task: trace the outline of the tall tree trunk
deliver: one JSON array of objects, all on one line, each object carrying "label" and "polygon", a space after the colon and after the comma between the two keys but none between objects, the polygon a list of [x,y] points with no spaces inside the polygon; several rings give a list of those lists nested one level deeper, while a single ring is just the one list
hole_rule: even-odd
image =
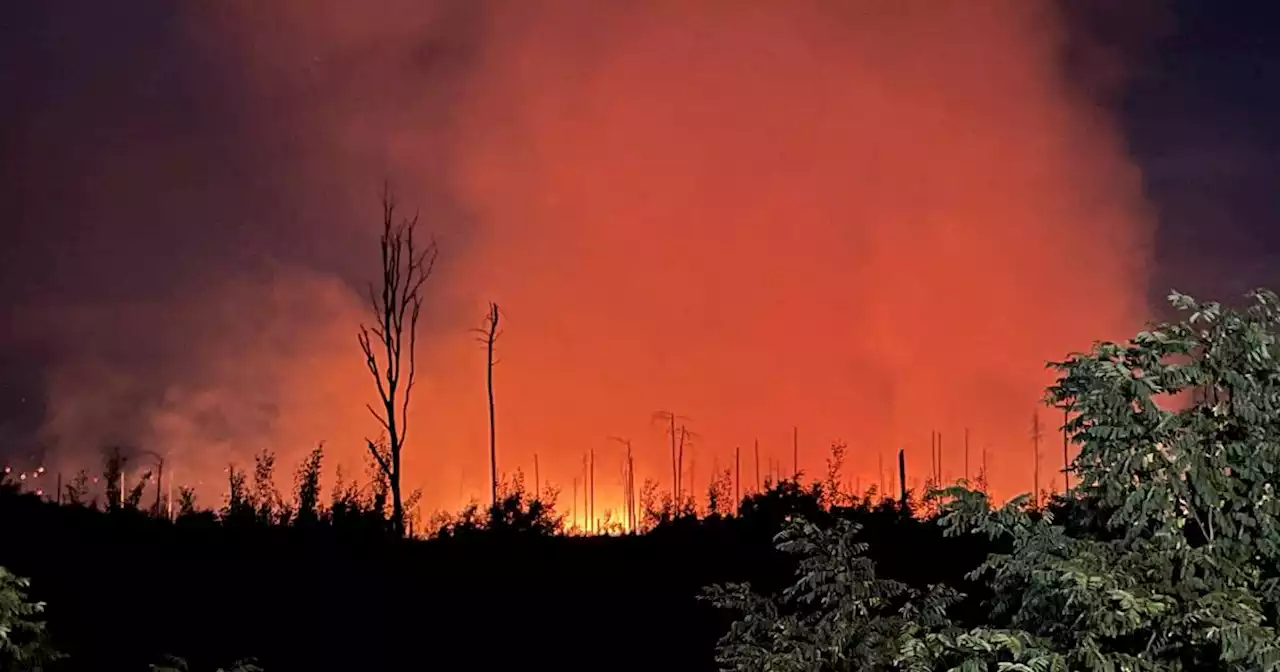
[{"label": "tall tree trunk", "polygon": [[487,354],[486,378],[489,416],[489,451],[491,486],[491,505],[496,507],[498,503],[498,473],[496,457],[496,423],[493,379],[494,359],[494,347],[498,333],[497,331],[500,315],[498,305],[491,302],[489,315],[487,321],[487,332],[486,336]]}]

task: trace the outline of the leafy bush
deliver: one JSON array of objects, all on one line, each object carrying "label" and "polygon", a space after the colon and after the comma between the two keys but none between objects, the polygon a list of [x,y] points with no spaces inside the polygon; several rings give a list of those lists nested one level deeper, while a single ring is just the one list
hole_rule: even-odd
[{"label": "leafy bush", "polygon": [[62,657],[51,645],[45,624],[41,617],[45,609],[44,603],[31,601],[27,595],[30,581],[14,575],[0,566],[0,669],[27,670],[42,670],[43,666]]},{"label": "leafy bush", "polygon": [[1104,343],[1055,365],[1061,375],[1047,399],[1071,415],[1066,427],[1082,450],[1071,466],[1078,486],[1056,503],[1056,511],[1033,511],[1026,495],[993,510],[985,494],[960,487],[931,494],[940,505],[939,523],[949,535],[979,534],[1008,547],[1008,552],[993,552],[969,578],[982,581],[991,594],[981,619],[959,619],[956,607],[966,597],[952,586],[915,590],[878,578],[849,524],[826,529],[797,521],[778,539],[779,548],[803,556],[795,583],[777,596],[762,597],[743,585],[711,588],[714,603],[742,614],[719,645],[719,662],[733,670],[957,670],[1044,671],[1280,670],[1277,619],[1280,614],[1280,511],[1275,482],[1280,466],[1280,301],[1270,292],[1258,291],[1245,310],[1230,310],[1174,293],[1169,299],[1185,318],[1141,332],[1126,344]]}]

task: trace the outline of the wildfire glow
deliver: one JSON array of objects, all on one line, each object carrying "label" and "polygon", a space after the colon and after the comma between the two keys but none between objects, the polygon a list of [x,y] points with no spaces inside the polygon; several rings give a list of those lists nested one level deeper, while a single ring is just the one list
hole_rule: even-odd
[{"label": "wildfire glow", "polygon": [[[1031,419],[1049,375],[1042,365],[1101,338],[1124,337],[1143,321],[1151,228],[1136,172],[1109,117],[1060,68],[1065,33],[1051,3],[1018,1],[571,2],[422,3],[313,0],[262,5],[246,1],[192,6],[189,31],[237,89],[247,154],[261,156],[258,176],[282,185],[272,196],[308,227],[295,258],[274,260],[266,274],[194,274],[189,292],[117,306],[88,306],[65,324],[162,324],[128,338],[183,346],[173,362],[144,371],[103,361],[71,363],[51,375],[51,436],[102,437],[125,435],[138,444],[163,445],[186,477],[219,484],[219,469],[271,445],[283,479],[319,440],[350,475],[360,473],[364,437],[377,431],[364,406],[373,391],[355,342],[363,279],[375,277],[378,184],[385,173],[441,239],[441,265],[431,282],[407,455],[408,485],[424,487],[423,507],[453,509],[488,492],[484,352],[472,340],[490,299],[505,312],[496,377],[499,466],[532,477],[534,458],[567,509],[585,452],[596,450],[597,511],[620,511],[623,456],[614,436],[633,440],[637,479],[672,484],[670,447],[654,411],[675,411],[695,435],[686,452],[684,479],[701,497],[714,473],[739,461],[743,485],[769,474],[822,476],[831,442],[849,443],[845,483],[881,484],[905,447],[911,486],[928,477],[930,431],[942,434],[944,477],[962,477],[967,429],[971,476],[983,465],[997,496],[1031,489]],[[105,404],[144,377],[156,391],[126,425]],[[1056,418],[1045,413],[1041,483],[1047,490],[1061,461]]]}]

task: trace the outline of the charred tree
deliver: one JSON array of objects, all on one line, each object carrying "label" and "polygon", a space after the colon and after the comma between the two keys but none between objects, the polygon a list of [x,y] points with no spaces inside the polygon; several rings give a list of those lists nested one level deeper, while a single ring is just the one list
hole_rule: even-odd
[{"label": "charred tree", "polygon": [[798,427],[793,426],[793,480],[798,483],[800,478],[800,474],[798,462]]},{"label": "charred tree", "polygon": [[754,444],[754,465],[755,487],[756,494],[757,493],[761,492],[760,456],[759,449],[759,443],[758,439],[755,439]]},{"label": "charred tree", "polygon": [[687,440],[693,436],[682,423],[678,428],[677,422],[689,420],[670,411],[658,411],[653,414],[653,422],[662,422],[670,440],[672,471],[672,500],[678,506],[681,501],[684,451]]},{"label": "charred tree", "polygon": [[907,484],[906,471],[905,450],[901,449],[898,452],[898,476],[900,488],[900,498],[902,509],[906,510],[909,504],[909,494]]},{"label": "charred tree", "polygon": [[[482,335],[482,341],[486,346],[487,353],[486,370],[486,381],[489,427],[489,450],[491,493],[491,506],[497,506],[498,500],[499,479],[496,458],[496,423],[493,372],[496,362],[494,358],[494,351],[496,342],[501,333],[498,329],[501,314],[496,303],[490,302],[489,311],[485,319],[485,326],[479,330]],[[537,479],[535,475],[535,498],[537,494]]]},{"label": "charred tree", "polygon": [[369,372],[374,378],[379,399],[379,407],[368,403],[367,408],[384,430],[386,441],[366,440],[366,445],[380,472],[385,477],[392,495],[392,524],[397,534],[403,535],[405,522],[402,476],[402,455],[407,435],[409,403],[416,378],[416,333],[422,305],[422,287],[432,272],[438,251],[434,239],[423,244],[416,237],[418,216],[397,219],[396,205],[389,189],[384,187],[382,233],[380,237],[381,267],[380,287],[370,283],[368,296],[372,320],[371,325],[361,324],[358,339]]},{"label": "charred tree", "polygon": [[735,446],[734,458],[735,462],[734,467],[734,510],[736,512],[742,501],[741,496],[740,483],[741,479],[740,470],[740,446]]}]

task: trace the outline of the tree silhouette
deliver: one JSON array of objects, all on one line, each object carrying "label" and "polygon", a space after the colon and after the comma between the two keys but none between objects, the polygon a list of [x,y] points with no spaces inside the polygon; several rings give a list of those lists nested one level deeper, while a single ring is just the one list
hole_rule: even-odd
[{"label": "tree silhouette", "polygon": [[289,518],[288,512],[283,510],[283,502],[274,484],[275,460],[275,454],[268,449],[264,449],[254,456],[253,488],[251,496],[259,520],[269,524],[275,522],[278,518],[283,522],[287,522]]},{"label": "tree silhouette", "polygon": [[88,473],[84,470],[80,470],[70,482],[64,485],[64,499],[68,504],[77,505],[92,504],[88,501],[89,495],[89,478]]},{"label": "tree silhouette", "polygon": [[103,452],[103,470],[102,475],[106,492],[106,505],[108,509],[116,509],[123,506],[125,494],[123,480],[124,470],[128,460],[121,446],[110,446]]},{"label": "tree silhouette", "polygon": [[401,480],[401,458],[409,424],[409,403],[417,373],[418,320],[422,310],[422,287],[435,266],[437,248],[434,238],[421,248],[415,237],[418,225],[418,215],[396,221],[396,205],[389,188],[384,186],[382,200],[382,233],[379,244],[382,254],[382,276],[380,289],[369,284],[369,304],[373,317],[372,327],[361,324],[358,337],[367,367],[377,387],[380,407],[366,406],[385,432],[386,441],[365,440],[366,447],[386,478],[391,491],[392,526],[403,535],[405,527],[405,511]]},{"label": "tree silhouette", "polygon": [[[494,358],[494,348],[500,335],[499,326],[501,315],[498,304],[490,301],[483,327],[476,330],[480,335],[480,340],[486,345],[486,383],[488,414],[490,479],[491,497],[490,505],[495,508],[498,504],[499,492],[499,483],[496,444],[496,423],[493,373],[496,362]],[[537,487],[535,483],[535,498]]]},{"label": "tree silhouette", "polygon": [[296,506],[295,521],[297,525],[305,527],[315,525],[320,521],[321,473],[323,458],[323,446],[317,446],[308,455],[295,474],[295,500]]},{"label": "tree silhouette", "polygon": [[29,580],[15,575],[0,566],[0,669],[27,670],[42,670],[44,665],[63,657],[51,644],[45,622],[40,618],[45,610],[45,603],[31,601],[26,594],[30,584]]},{"label": "tree silhouette", "polygon": [[226,502],[221,512],[222,519],[228,524],[239,526],[251,526],[257,519],[257,511],[254,505],[251,491],[249,489],[245,472],[231,463],[227,469],[228,486]]},{"label": "tree silhouette", "polygon": [[[778,539],[779,549],[801,556],[794,583],[776,595],[761,595],[743,583],[712,587],[707,598],[742,615],[720,643],[718,659],[727,670],[1044,670],[1240,671],[1280,669],[1280,510],[1273,483],[1280,452],[1280,300],[1271,292],[1257,291],[1247,309],[1236,311],[1175,294],[1169,298],[1183,320],[1154,326],[1124,343],[1103,343],[1054,365],[1061,375],[1046,397],[1070,418],[1065,429],[1082,450],[1070,466],[1077,485],[1043,511],[1028,493],[994,509],[985,493],[958,486],[927,495],[939,505],[938,527],[951,536],[975,536],[990,541],[993,552],[968,576],[986,596],[982,610],[964,610],[972,601],[955,585],[907,586],[878,576],[854,525],[839,519],[827,526],[796,519]],[[1160,398],[1195,391],[1194,402],[1175,411],[1160,405]]]}]

